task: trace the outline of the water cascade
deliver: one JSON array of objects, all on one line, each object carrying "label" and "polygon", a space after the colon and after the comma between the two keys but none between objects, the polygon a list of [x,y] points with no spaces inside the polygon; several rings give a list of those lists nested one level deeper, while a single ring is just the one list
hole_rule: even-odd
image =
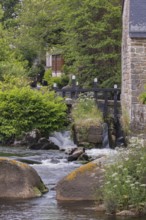
[{"label": "water cascade", "polygon": [[49,137],[49,140],[53,142],[55,144],[61,149],[59,150],[63,150],[75,148],[78,146],[76,145],[75,145],[71,138],[71,134],[70,131],[65,131],[63,132],[54,132],[52,136]]},{"label": "water cascade", "polygon": [[103,139],[102,144],[103,148],[110,148],[109,139],[108,125],[109,124],[105,123],[103,125]]},{"label": "water cascade", "polygon": [[[54,132],[49,138],[50,142],[51,141],[58,146],[59,146],[60,150],[64,150],[66,151],[77,147],[77,144],[76,146],[71,138],[71,132],[69,131],[65,131],[63,132]],[[104,123],[103,132],[103,148],[97,149],[99,148],[87,149],[85,150],[86,154],[94,159],[95,159],[101,156],[101,155],[105,155],[114,154],[116,153],[116,151],[110,148],[109,142],[108,131],[108,127],[107,123]],[[47,162],[49,162],[48,160]]]},{"label": "water cascade", "polygon": [[116,146],[121,147],[122,146],[126,146],[126,143],[125,138],[123,133],[121,124],[119,119],[118,118],[115,120],[115,124],[116,136]]}]

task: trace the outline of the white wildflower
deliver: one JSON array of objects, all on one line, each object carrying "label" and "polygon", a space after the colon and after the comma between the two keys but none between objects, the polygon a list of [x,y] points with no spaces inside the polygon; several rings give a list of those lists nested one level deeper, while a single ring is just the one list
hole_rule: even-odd
[{"label": "white wildflower", "polygon": [[117,176],[119,174],[117,173],[113,173],[112,176],[113,177]]}]

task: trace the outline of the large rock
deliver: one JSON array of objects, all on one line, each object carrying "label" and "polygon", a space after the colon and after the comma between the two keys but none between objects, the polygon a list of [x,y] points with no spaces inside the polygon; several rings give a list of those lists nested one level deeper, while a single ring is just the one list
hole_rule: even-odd
[{"label": "large rock", "polygon": [[35,170],[27,164],[5,158],[0,158],[0,198],[31,198],[39,196],[48,191],[48,190]]},{"label": "large rock", "polygon": [[100,198],[102,196],[100,195],[101,191],[100,190],[104,180],[104,170],[103,166],[105,159],[105,157],[103,157],[99,159],[82,166],[78,168],[72,172],[60,181],[59,182],[56,187],[56,196],[57,200],[63,201],[68,200],[96,200]]},{"label": "large rock", "polygon": [[37,142],[41,136],[41,134],[39,130],[37,129],[35,129],[31,131],[26,133],[24,137],[24,142],[28,145],[32,144]]},{"label": "large rock", "polygon": [[40,139],[39,139],[37,143],[35,143],[28,147],[31,149],[36,150],[59,150],[59,147],[49,140],[45,139],[47,138],[42,138]]},{"label": "large rock", "polygon": [[19,140],[15,140],[13,144],[15,146],[30,146],[37,143],[40,138],[41,138],[41,134],[39,130],[37,129],[35,129],[29,132],[23,133],[22,138]]},{"label": "large rock", "polygon": [[75,160],[89,161],[89,157],[88,156],[85,152],[85,148],[84,148],[78,147],[80,148],[74,148],[68,157],[68,161],[77,161]]},{"label": "large rock", "polygon": [[103,128],[102,124],[100,124],[97,126],[94,125],[88,126],[88,124],[84,126],[78,125],[74,125],[73,128],[73,134],[75,141],[76,142],[78,146],[91,147],[100,147],[102,146],[103,134]]}]

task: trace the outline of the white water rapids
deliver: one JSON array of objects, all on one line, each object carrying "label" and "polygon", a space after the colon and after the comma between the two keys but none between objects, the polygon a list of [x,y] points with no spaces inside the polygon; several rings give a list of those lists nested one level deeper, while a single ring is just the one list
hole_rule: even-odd
[{"label": "white water rapids", "polygon": [[[65,176],[78,167],[81,166],[80,162],[67,162],[67,156],[63,150],[65,150],[76,147],[76,146],[71,139],[70,132],[66,131],[67,132],[55,132],[50,138],[53,142],[59,146],[61,151],[57,150],[31,150],[27,148],[17,147],[0,147],[0,152],[1,156],[7,157],[11,157],[12,159],[19,158],[23,158],[40,162],[40,164],[36,164],[30,165],[35,168],[38,173],[47,187],[49,188],[49,192],[45,194],[41,197],[30,200],[19,200],[21,201],[1,200],[0,203],[0,219],[5,220],[42,220],[91,220],[112,220],[100,215],[93,209],[94,205],[89,202],[86,203],[82,202],[78,202],[61,204],[56,201],[55,196],[56,196],[55,187],[59,180],[60,180]],[[96,149],[86,150],[86,153],[93,158],[95,158],[102,154],[102,155],[114,153],[116,151],[106,148],[108,149]]]},{"label": "white water rapids", "polygon": [[[52,136],[49,137],[49,140],[53,142],[55,144],[61,149],[59,150],[63,150],[72,149],[77,147],[77,144],[76,146],[71,138],[71,134],[70,131],[65,131],[63,132],[54,132]],[[93,157],[91,158],[95,159],[101,155],[106,155],[115,154],[116,152],[116,150],[110,149],[108,144],[108,147],[99,149],[98,148],[90,149],[86,149],[86,151],[87,155]]]}]

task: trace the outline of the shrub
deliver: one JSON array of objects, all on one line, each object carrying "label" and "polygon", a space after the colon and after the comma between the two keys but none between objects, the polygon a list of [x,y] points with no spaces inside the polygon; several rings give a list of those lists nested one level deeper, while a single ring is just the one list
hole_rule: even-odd
[{"label": "shrub", "polygon": [[101,111],[97,108],[94,98],[93,99],[92,94],[83,95],[81,94],[78,99],[72,111],[72,116],[76,125],[84,126],[84,125],[88,126],[93,125],[98,125],[102,123],[103,119]]},{"label": "shrub", "polygon": [[47,81],[49,86],[51,87],[49,88],[52,88],[54,83],[57,83],[57,85],[59,88],[63,88],[62,87],[67,85],[69,82],[69,77],[67,75],[63,74],[59,77],[55,76],[57,77],[52,77],[52,73],[51,69],[50,69],[46,71],[44,75],[44,80],[45,80]]},{"label": "shrub", "polygon": [[66,106],[61,97],[56,97],[55,92],[49,92],[44,89],[39,91],[37,90],[33,90],[28,87],[21,87],[11,86],[6,89],[6,85],[0,88],[0,140],[5,142],[13,137],[18,137],[23,131],[26,132],[31,130],[35,128],[40,130],[43,135],[48,135],[49,133],[62,128],[65,122],[66,114]]},{"label": "shrub", "polygon": [[146,148],[144,147],[134,140],[129,149],[125,149],[120,152],[115,163],[107,167],[106,166],[105,183],[103,190],[104,199],[108,212],[113,213],[120,210],[128,210],[133,209],[138,213],[145,212],[146,210]]}]

